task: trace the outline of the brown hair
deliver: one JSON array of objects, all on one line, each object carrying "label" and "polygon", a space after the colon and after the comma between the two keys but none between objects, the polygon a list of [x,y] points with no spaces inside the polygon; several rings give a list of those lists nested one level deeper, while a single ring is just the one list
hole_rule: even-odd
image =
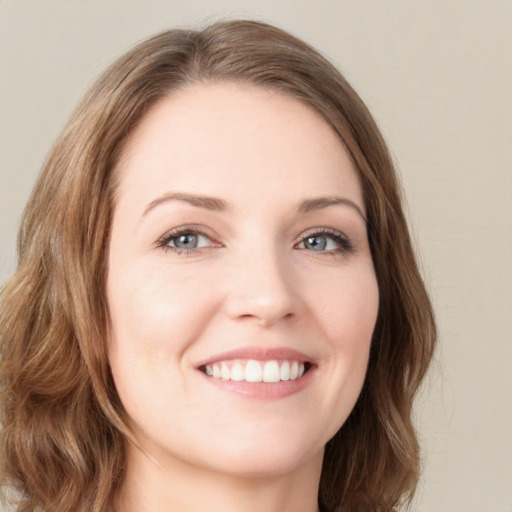
[{"label": "brown hair", "polygon": [[431,306],[417,267],[401,205],[399,186],[386,145],[367,108],[339,72],[311,47],[275,27],[251,21],[219,22],[201,31],[171,30],[146,40],[121,58],[103,75],[84,98],[50,154],[25,211],[18,241],[19,262],[17,271],[2,291],[0,312],[1,374],[2,403],[1,464],[2,484],[19,492],[18,511],[29,511],[39,505],[46,511],[107,512],[123,478],[127,430],[107,362],[108,314],[105,298],[106,263],[115,190],[115,164],[126,137],[152,105],[173,91],[201,81],[236,81],[278,90],[311,106],[330,124],[348,150],[360,174],[368,217],[368,232],[380,293],[380,303],[365,385],[352,414],[326,447],[318,501],[324,510],[388,512],[411,500],[419,475],[419,449],[411,418],[412,401],[431,360],[435,342],[435,328]]}]

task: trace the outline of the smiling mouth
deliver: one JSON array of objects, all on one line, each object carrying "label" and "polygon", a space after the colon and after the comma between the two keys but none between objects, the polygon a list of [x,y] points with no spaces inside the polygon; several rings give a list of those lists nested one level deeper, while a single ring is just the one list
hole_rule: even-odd
[{"label": "smiling mouth", "polygon": [[311,363],[294,360],[270,360],[262,361],[250,359],[248,360],[239,360],[219,361],[215,363],[201,366],[199,369],[208,376],[214,379],[239,382],[260,383],[275,383],[283,381],[291,381],[299,379],[312,368]]}]

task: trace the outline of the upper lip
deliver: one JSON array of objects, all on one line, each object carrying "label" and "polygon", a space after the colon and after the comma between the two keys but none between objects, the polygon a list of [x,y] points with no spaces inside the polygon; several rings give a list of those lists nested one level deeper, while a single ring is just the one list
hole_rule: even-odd
[{"label": "upper lip", "polygon": [[313,358],[297,350],[286,347],[278,347],[274,348],[266,347],[258,347],[250,346],[248,347],[243,347],[219,354],[217,354],[196,364],[198,368],[217,363],[218,362],[238,359],[247,360],[251,359],[261,361],[278,360],[299,361],[297,362],[316,364]]}]

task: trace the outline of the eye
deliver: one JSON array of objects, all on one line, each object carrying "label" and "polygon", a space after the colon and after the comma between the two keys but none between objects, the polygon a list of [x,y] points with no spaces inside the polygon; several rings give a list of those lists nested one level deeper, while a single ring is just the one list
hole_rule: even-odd
[{"label": "eye", "polygon": [[338,231],[323,229],[323,230],[306,233],[296,247],[300,249],[318,252],[339,253],[346,253],[353,249],[353,246],[347,237]]},{"label": "eye", "polygon": [[301,242],[302,248],[308,249],[316,251],[322,251],[335,249],[337,247],[333,240],[328,237],[324,235],[311,236]]},{"label": "eye", "polygon": [[187,254],[203,248],[210,247],[215,245],[211,238],[206,234],[196,229],[188,228],[179,228],[168,233],[157,242],[157,246],[166,250],[170,250],[180,254]]},{"label": "eye", "polygon": [[206,237],[202,235],[195,233],[185,233],[172,238],[169,240],[167,245],[180,249],[194,249],[206,246],[208,241]]}]

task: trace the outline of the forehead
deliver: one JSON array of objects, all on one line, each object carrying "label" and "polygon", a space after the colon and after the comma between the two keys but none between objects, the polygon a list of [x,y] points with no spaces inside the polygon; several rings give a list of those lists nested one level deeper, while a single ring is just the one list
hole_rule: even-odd
[{"label": "forehead", "polygon": [[238,197],[242,194],[282,195],[284,189],[292,196],[331,195],[335,190],[349,194],[363,206],[358,176],[350,157],[335,133],[323,118],[310,107],[294,98],[275,91],[250,85],[228,82],[197,83],[165,97],[152,107],[129,137],[121,154],[117,170],[120,183],[120,194],[146,191],[150,196],[169,190]]}]

